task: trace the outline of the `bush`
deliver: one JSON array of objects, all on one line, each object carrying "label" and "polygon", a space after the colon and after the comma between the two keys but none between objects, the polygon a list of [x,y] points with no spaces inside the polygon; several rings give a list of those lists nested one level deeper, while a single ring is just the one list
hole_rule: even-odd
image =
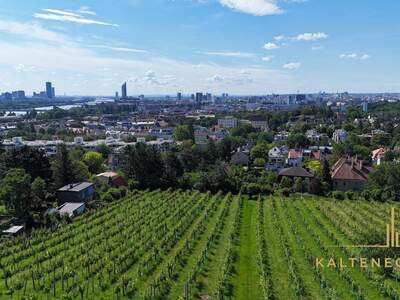
[{"label": "bush", "polygon": [[345,193],[341,191],[333,191],[332,193],[332,197],[335,199],[340,200],[344,200],[346,197]]},{"label": "bush", "polygon": [[280,188],[282,189],[278,190],[278,194],[283,197],[289,197],[291,193],[291,190],[288,188]]},{"label": "bush", "polygon": [[346,191],[345,194],[346,194],[346,198],[349,200],[354,200],[355,198],[355,193],[352,191]]}]

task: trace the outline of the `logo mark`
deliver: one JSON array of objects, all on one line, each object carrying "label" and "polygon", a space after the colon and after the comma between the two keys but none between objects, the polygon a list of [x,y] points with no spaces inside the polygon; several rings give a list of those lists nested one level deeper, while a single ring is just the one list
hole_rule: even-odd
[{"label": "logo mark", "polygon": [[394,207],[391,208],[390,223],[386,224],[385,244],[367,245],[352,245],[338,246],[334,246],[332,247],[349,248],[400,248],[399,233],[399,232],[395,230],[395,217],[396,213]]}]

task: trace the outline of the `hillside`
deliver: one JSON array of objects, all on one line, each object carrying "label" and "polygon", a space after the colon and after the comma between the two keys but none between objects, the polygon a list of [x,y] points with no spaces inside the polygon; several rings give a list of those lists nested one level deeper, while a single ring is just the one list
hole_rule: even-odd
[{"label": "hillside", "polygon": [[341,271],[336,268],[315,268],[315,259],[319,257],[357,257],[361,254],[359,248],[342,248],[329,246],[350,245],[368,239],[372,233],[384,236],[385,225],[388,221],[390,208],[398,204],[351,201],[337,201],[313,198],[293,198],[281,199],[277,197],[262,198],[257,201],[238,196],[201,194],[196,192],[168,191],[136,192],[104,209],[83,215],[70,224],[54,231],[37,231],[30,238],[22,237],[2,240],[0,248],[1,265],[0,278],[0,299],[51,299],[399,299],[400,287],[394,273],[385,275],[369,267],[362,271],[359,267]]}]

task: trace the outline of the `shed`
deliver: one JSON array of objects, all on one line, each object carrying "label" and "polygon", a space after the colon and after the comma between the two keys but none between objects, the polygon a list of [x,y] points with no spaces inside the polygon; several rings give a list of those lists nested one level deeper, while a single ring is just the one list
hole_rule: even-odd
[{"label": "shed", "polygon": [[70,217],[78,216],[79,215],[83,213],[85,209],[86,208],[85,203],[71,203],[67,202],[57,208],[58,213],[62,216],[67,215]]},{"label": "shed", "polygon": [[6,235],[13,236],[23,232],[24,230],[24,226],[14,226],[16,225],[12,226],[8,229],[7,230],[3,230],[2,233]]}]

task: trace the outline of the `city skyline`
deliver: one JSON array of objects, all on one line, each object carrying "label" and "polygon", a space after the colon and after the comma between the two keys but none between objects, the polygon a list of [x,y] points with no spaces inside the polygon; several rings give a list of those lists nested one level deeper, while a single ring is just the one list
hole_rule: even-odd
[{"label": "city skyline", "polygon": [[79,95],[113,95],[125,81],[129,86],[129,94],[174,94],[178,91],[187,94],[200,91],[218,94],[225,92],[235,94],[308,93],[321,91],[378,92],[400,92],[400,79],[396,72],[398,61],[396,55],[400,50],[399,35],[393,32],[400,3],[386,0],[384,7],[380,1],[370,0],[359,3],[348,1],[284,0],[280,1],[258,0],[154,0],[150,1],[126,0],[111,4],[97,1],[59,1],[39,0],[34,3],[19,0],[12,2],[0,1],[0,91],[23,90],[30,94],[49,81],[56,85],[58,94]]}]

